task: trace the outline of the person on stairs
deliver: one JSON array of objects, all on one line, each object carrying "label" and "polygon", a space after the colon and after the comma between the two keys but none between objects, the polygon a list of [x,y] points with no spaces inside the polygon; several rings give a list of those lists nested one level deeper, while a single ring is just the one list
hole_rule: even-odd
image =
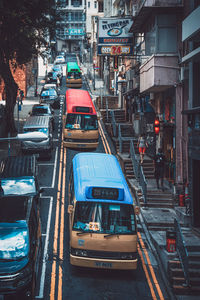
[{"label": "person on stairs", "polygon": [[162,191],[164,191],[163,178],[164,180],[164,171],[165,163],[166,159],[164,154],[163,153],[161,148],[159,148],[158,151],[159,152],[155,155],[154,160],[155,177],[158,190],[160,188],[159,183],[160,180]]},{"label": "person on stairs", "polygon": [[140,163],[143,164],[144,156],[147,146],[148,148],[148,144],[147,142],[144,134],[141,134],[138,139],[137,147],[139,148],[140,158]]}]

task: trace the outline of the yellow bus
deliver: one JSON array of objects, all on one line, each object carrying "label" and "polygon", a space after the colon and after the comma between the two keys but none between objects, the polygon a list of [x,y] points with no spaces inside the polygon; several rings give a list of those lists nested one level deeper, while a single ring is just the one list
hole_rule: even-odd
[{"label": "yellow bus", "polygon": [[136,216],[138,209],[135,205],[119,163],[114,155],[86,152],[76,154],[72,162],[72,167],[70,175],[68,194],[69,232],[70,230],[70,263],[75,266],[94,268],[132,270],[137,269],[137,233]]},{"label": "yellow bus", "polygon": [[71,89],[66,90],[66,112],[63,118],[63,137],[64,135],[63,145],[68,148],[77,149],[96,149],[98,145],[99,141],[98,123],[97,114],[92,100],[88,91],[83,90]]},{"label": "yellow bus", "polygon": [[68,62],[66,68],[66,86],[70,88],[81,88],[82,86],[82,76],[81,71],[77,63],[75,62]]}]

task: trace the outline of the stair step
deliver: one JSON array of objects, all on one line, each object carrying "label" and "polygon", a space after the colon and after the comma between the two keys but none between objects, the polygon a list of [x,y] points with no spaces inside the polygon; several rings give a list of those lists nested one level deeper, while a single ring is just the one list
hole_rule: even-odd
[{"label": "stair step", "polygon": [[178,294],[181,295],[199,295],[200,293],[200,287],[195,286],[193,287],[189,287],[178,285],[173,285],[173,289],[174,293],[178,295]]},{"label": "stair step", "polygon": [[[180,277],[184,275],[183,269],[181,268],[171,268],[170,270],[172,275],[176,277]],[[200,270],[195,268],[189,268],[189,275],[192,279],[193,278],[195,277],[200,278]]]},{"label": "stair step", "polygon": [[[175,285],[184,285],[186,282],[184,275],[182,278],[182,276],[180,277],[172,277],[172,283]],[[191,278],[190,281],[190,283],[192,287],[196,286],[200,286],[200,278]]]}]

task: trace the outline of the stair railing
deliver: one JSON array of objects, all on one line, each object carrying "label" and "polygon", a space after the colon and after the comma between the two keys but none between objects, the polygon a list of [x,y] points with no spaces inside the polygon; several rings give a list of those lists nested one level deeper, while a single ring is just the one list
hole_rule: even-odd
[{"label": "stair railing", "polygon": [[119,123],[118,128],[118,133],[119,147],[119,153],[122,153],[122,144],[123,144],[121,132],[121,126]]},{"label": "stair railing", "polygon": [[114,111],[112,110],[110,111],[111,119],[111,123],[113,131],[113,136],[116,137],[117,137],[117,124],[115,118]]},{"label": "stair railing", "polygon": [[108,117],[109,113],[108,106],[108,98],[106,96],[106,118],[108,123]]},{"label": "stair railing", "polygon": [[135,153],[134,144],[132,140],[130,142],[130,158],[131,158],[134,171],[137,181],[138,179],[139,184],[141,187],[144,199],[144,203],[146,204],[147,202],[147,183],[144,174],[143,170],[137,158]]},{"label": "stair railing", "polygon": [[183,270],[185,278],[186,284],[189,288],[191,286],[190,282],[189,269],[189,262],[188,253],[182,233],[180,224],[177,219],[174,219],[174,227],[176,234],[176,244],[177,252],[179,256]]}]

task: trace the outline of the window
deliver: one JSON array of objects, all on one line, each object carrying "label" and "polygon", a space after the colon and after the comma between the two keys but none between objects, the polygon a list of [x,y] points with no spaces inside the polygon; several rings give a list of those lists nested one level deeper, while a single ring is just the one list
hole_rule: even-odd
[{"label": "window", "polygon": [[94,7],[96,10],[97,6],[97,1],[94,1]]},{"label": "window", "polygon": [[90,1],[88,1],[88,8],[90,8]]},{"label": "window", "polygon": [[99,2],[98,8],[98,12],[104,12],[103,3],[104,2]]}]

